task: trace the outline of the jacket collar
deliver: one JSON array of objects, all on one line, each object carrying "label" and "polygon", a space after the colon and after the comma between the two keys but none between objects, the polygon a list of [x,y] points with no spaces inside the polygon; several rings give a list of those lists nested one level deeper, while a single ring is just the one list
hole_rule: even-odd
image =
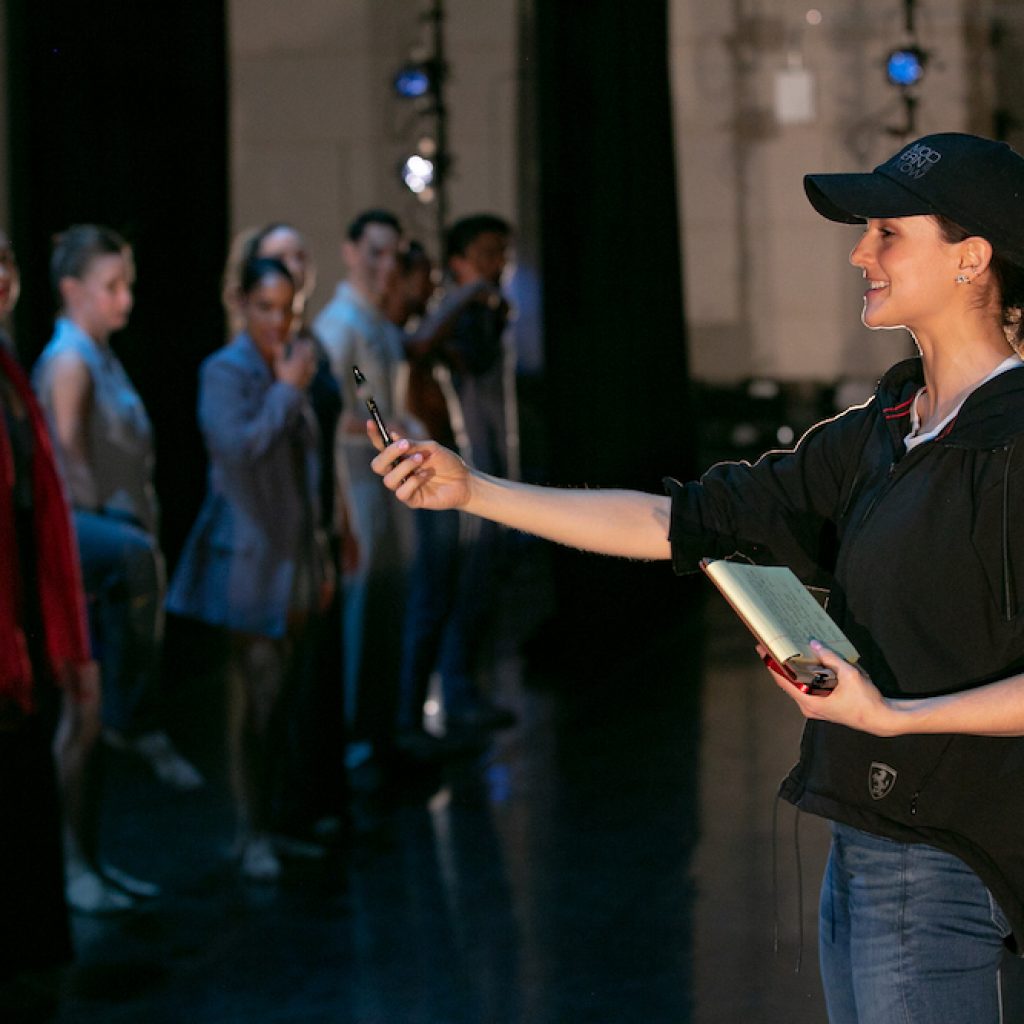
[{"label": "jacket collar", "polygon": [[[956,418],[937,440],[962,447],[989,448],[1002,446],[1024,434],[1024,368],[1007,371],[981,385],[968,396]],[[876,397],[882,417],[898,450],[903,449],[903,439],[910,427],[910,407],[917,392],[924,384],[921,358],[911,358],[896,364],[883,376],[876,390]]]},{"label": "jacket collar", "polygon": [[233,352],[242,364],[251,370],[269,379],[273,378],[274,374],[263,358],[251,337],[245,332],[240,332],[232,341],[229,346],[229,350]]}]

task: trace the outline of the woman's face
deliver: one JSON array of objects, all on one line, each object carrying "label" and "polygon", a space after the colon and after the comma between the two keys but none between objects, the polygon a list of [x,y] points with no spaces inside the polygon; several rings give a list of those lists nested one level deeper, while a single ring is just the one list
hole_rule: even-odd
[{"label": "woman's face", "polygon": [[20,291],[20,276],[13,248],[8,237],[4,232],[0,231],[0,319],[4,318],[10,314],[16,304]]},{"label": "woman's face", "polygon": [[67,277],[61,282],[66,314],[88,334],[96,340],[104,340],[112,333],[126,327],[133,304],[134,263],[129,252],[121,254],[105,254],[94,257],[88,264],[82,278]]},{"label": "woman's face", "polygon": [[313,288],[311,259],[303,239],[295,230],[287,227],[280,227],[266,235],[260,243],[256,256],[262,258],[275,258],[280,260],[288,270],[294,281],[296,296],[306,298]]},{"label": "woman's face", "polygon": [[960,270],[960,250],[958,245],[945,242],[935,219],[928,215],[897,218],[869,219],[863,235],[851,253],[850,262],[862,270],[867,285],[862,320],[870,328],[906,327],[913,330],[925,327],[930,320],[943,316],[957,287],[955,279]]},{"label": "woman's face", "polygon": [[246,331],[267,363],[272,364],[282,351],[289,338],[293,314],[294,289],[290,281],[279,274],[266,274],[247,295],[242,298],[242,311],[245,321]]}]

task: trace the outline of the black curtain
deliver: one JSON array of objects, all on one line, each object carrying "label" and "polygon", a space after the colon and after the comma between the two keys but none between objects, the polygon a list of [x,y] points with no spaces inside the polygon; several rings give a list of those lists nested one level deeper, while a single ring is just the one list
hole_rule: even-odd
[{"label": "black curtain", "polygon": [[157,447],[157,488],[164,506],[164,546],[173,561],[200,500],[204,483],[204,455],[195,422],[196,372],[200,359],[224,339],[218,288],[228,232],[225,18],[222,4],[135,4],[109,0],[7,0],[7,15],[11,233],[22,269],[23,289],[14,324],[20,355],[29,366],[50,335],[54,308],[47,267],[52,235],[72,223],[99,222],[120,231],[134,247],[137,273],[136,304],[129,326],[112,340],[154,422]]},{"label": "black curtain", "polygon": [[[542,273],[548,469],[551,481],[562,485],[635,488],[660,492],[663,475],[692,476],[694,459],[683,309],[670,84],[666,1],[624,4],[617,0],[523,0],[520,23],[525,95],[522,109],[536,118],[520,117],[524,164],[536,179],[538,252]],[[681,589],[664,565],[648,566],[559,551],[555,563],[560,618],[589,635],[609,623],[632,629],[638,621],[662,622],[661,610],[676,609]]]}]

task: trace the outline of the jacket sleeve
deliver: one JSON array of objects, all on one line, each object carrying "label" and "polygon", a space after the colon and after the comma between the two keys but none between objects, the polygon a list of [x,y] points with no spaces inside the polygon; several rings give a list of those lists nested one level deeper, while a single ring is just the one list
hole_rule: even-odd
[{"label": "jacket sleeve", "polygon": [[303,392],[283,381],[274,381],[267,389],[265,381],[257,379],[243,367],[215,358],[205,363],[200,373],[199,407],[199,423],[211,455],[227,463],[248,463],[260,459],[280,436],[289,428],[300,411],[304,400]]},{"label": "jacket sleeve", "polygon": [[874,401],[811,427],[793,450],[768,452],[755,462],[722,462],[710,468],[699,481],[683,484],[671,478],[664,482],[672,501],[670,532],[673,568],[678,574],[695,571],[702,557],[721,558],[738,554],[758,563],[786,564],[807,583],[828,587],[834,569],[837,546],[837,523],[855,480],[866,436],[875,421]]}]

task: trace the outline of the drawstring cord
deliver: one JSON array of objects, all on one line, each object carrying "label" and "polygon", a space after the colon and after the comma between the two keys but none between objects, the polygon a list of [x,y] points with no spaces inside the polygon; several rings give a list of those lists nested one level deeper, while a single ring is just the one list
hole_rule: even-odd
[{"label": "drawstring cord", "polygon": [[1004,614],[1007,621],[1012,621],[1016,613],[1016,597],[1014,589],[1010,552],[1010,535],[1009,520],[1010,512],[1009,487],[1011,464],[1015,448],[1015,442],[1010,444],[1004,469],[1002,504],[1002,537],[1004,604]]},{"label": "drawstring cord", "polygon": [[[794,842],[797,895],[798,943],[797,957],[794,973],[801,973],[804,942],[804,925],[803,874],[799,832],[800,812],[797,807],[794,816],[794,827],[793,838]],[[772,818],[771,868],[772,872],[773,914],[773,953],[777,956],[779,952],[780,936],[779,890],[777,841],[778,835],[778,816],[781,797],[776,795],[773,805]]]},{"label": "drawstring cord", "polygon": [[797,893],[798,937],[798,947],[796,964],[794,973],[801,973],[804,943],[804,933],[803,912],[804,908],[803,893],[803,874],[799,832],[800,812],[797,807],[794,816],[794,832],[793,837],[794,841]]},{"label": "drawstring cord", "polygon": [[773,935],[773,954],[777,956],[779,951],[779,939],[780,925],[779,902],[778,867],[777,838],[778,834],[778,811],[781,798],[777,794],[773,803],[772,820],[771,866],[772,874]]}]

